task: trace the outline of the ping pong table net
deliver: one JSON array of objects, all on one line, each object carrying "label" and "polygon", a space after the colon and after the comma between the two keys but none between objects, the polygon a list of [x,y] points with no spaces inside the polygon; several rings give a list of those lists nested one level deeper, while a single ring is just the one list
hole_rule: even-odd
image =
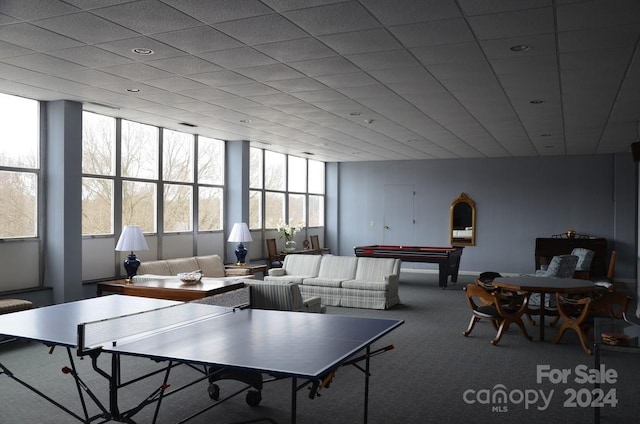
[{"label": "ping pong table net", "polygon": [[104,346],[114,346],[119,342],[135,340],[219,316],[234,312],[233,308],[188,302],[131,314],[125,314],[105,319],[79,324],[77,329],[78,335],[77,348],[80,355],[100,348]]}]

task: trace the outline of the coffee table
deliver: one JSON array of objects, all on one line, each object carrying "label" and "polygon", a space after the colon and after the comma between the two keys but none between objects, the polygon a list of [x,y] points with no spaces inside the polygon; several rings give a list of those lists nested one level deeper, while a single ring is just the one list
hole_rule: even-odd
[{"label": "coffee table", "polygon": [[97,296],[102,296],[105,292],[144,297],[170,300],[181,301],[190,301],[224,293],[245,287],[244,282],[231,279],[227,280],[203,278],[198,284],[186,284],[176,278],[170,278],[126,283],[125,279],[100,282],[97,285]]},{"label": "coffee table", "polygon": [[496,287],[505,288],[507,290],[541,294],[540,309],[540,314],[539,337],[540,341],[544,341],[545,313],[545,298],[544,294],[551,293],[587,293],[595,290],[595,285],[593,281],[568,278],[540,277],[533,276],[519,276],[515,277],[496,277],[491,284]]}]

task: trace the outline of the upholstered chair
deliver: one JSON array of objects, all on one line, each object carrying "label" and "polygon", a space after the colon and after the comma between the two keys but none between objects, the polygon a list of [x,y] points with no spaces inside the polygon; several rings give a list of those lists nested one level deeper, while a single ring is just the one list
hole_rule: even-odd
[{"label": "upholstered chair", "polygon": [[571,254],[577,256],[578,260],[574,274],[574,278],[584,279],[589,280],[589,273],[591,266],[595,253],[594,251],[584,248],[574,248]]}]

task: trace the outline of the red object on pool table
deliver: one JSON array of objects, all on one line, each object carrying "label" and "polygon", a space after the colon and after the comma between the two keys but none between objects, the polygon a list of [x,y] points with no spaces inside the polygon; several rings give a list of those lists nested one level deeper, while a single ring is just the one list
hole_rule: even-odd
[{"label": "red object on pool table", "polygon": [[403,261],[412,262],[439,263],[439,286],[443,288],[447,288],[448,277],[450,276],[453,283],[457,282],[460,261],[463,248],[458,246],[450,247],[407,246],[383,245],[369,245],[354,247],[355,255],[361,257],[396,258]]}]

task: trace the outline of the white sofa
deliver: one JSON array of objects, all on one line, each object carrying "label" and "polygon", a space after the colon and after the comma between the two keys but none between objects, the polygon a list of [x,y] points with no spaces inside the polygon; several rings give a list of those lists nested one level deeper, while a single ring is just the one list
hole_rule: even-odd
[{"label": "white sofa", "polygon": [[316,255],[286,255],[282,268],[274,268],[269,270],[269,274],[263,279],[268,282],[290,282],[299,284],[300,291],[303,297],[321,297],[323,305],[378,309],[387,309],[400,302],[399,291],[400,260],[389,258],[370,258],[350,256]]},{"label": "white sofa", "polygon": [[225,269],[222,259],[217,255],[207,255],[205,256],[200,256],[141,262],[134,280],[140,280],[163,276],[177,277],[177,273],[191,272],[201,270],[204,278],[223,279],[251,278],[252,275],[249,270],[241,269]]}]

